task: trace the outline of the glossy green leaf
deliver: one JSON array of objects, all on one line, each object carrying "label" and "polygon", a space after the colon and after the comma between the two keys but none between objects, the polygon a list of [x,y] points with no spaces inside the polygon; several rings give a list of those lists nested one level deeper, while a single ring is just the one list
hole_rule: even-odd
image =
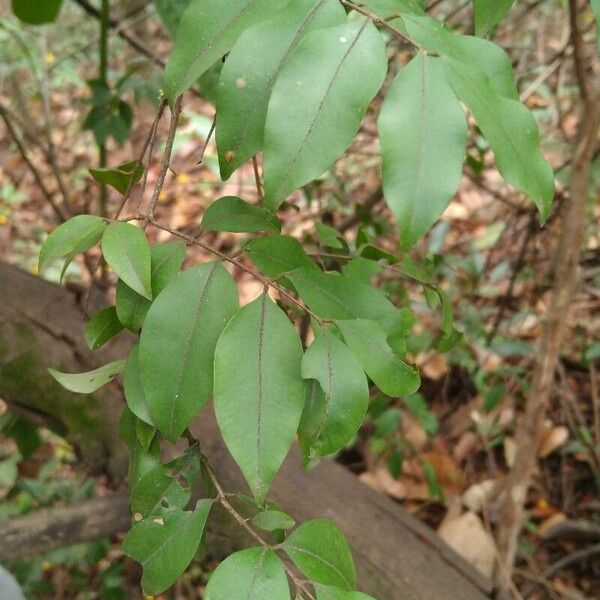
[{"label": "glossy green leaf", "polygon": [[190,500],[193,486],[199,478],[201,463],[201,455],[198,445],[188,448],[182,456],[166,464],[162,464],[148,472],[131,488],[131,509],[133,513],[139,513],[145,518],[161,512],[162,507],[184,509]]},{"label": "glossy green leaf", "polygon": [[421,394],[416,393],[406,396],[404,399],[404,403],[412,414],[419,422],[425,431],[430,437],[437,433],[439,427],[439,423],[437,418],[429,409],[424,398]]},{"label": "glossy green leaf", "polygon": [[134,345],[129,354],[125,368],[123,372],[123,383],[126,401],[129,408],[136,417],[147,424],[154,426],[154,423],[150,415],[141,378],[141,369],[139,361],[139,343]]},{"label": "glossy green leaf", "polygon": [[52,232],[44,243],[40,252],[38,269],[40,273],[58,258],[65,258],[66,262],[63,268],[63,272],[74,257],[78,254],[86,251],[99,242],[108,224],[107,220],[91,215],[78,215],[63,223]]},{"label": "glossy green leaf", "polygon": [[499,171],[505,180],[529,196],[538,208],[542,221],[546,220],[550,213],[554,191],[554,181],[552,169],[543,156],[540,149],[537,123],[527,108],[519,102],[499,95],[491,84],[489,79],[478,70],[463,62],[444,57],[451,84],[459,97],[473,115],[479,127],[491,145]]},{"label": "glossy green leaf", "polygon": [[138,423],[141,421],[125,406],[118,425],[119,434],[126,444],[129,450],[130,460],[128,474],[128,481],[130,488],[133,488],[138,481],[147,473],[160,465],[160,443],[157,435],[155,436],[148,447],[144,447],[140,442],[138,432]]},{"label": "glossy green leaf", "polygon": [[[183,244],[171,242],[151,246],[151,284],[154,299],[158,296],[177,275],[185,258],[186,249]],[[142,326],[151,302],[136,292],[121,280],[118,280],[116,291],[116,308],[119,319],[130,331],[138,331]]]},{"label": "glossy green leaf", "polygon": [[123,325],[118,319],[115,307],[111,306],[100,311],[90,319],[85,328],[85,339],[89,348],[93,350],[98,349],[124,329]]},{"label": "glossy green leaf", "polygon": [[387,70],[387,60],[384,40],[369,19],[353,19],[342,25],[309,32],[292,53],[282,69],[274,86],[267,114],[264,151],[265,205],[272,210],[276,210],[290,193],[325,172],[352,142],[367,108],[381,86]]},{"label": "glossy green leaf", "polygon": [[[493,88],[501,95],[518,101],[518,93],[511,61],[507,54],[497,45],[487,40],[472,36],[460,35],[450,31],[439,21],[427,15],[420,16],[410,15],[404,15],[403,19],[407,35],[418,44],[428,51],[452,58],[469,65],[488,77]],[[472,59],[476,56],[477,60]]]},{"label": "glossy green leaf", "polygon": [[290,3],[273,18],[255,25],[245,31],[232,49],[223,68],[219,86],[217,106],[216,136],[222,178],[227,180],[238,167],[262,149],[265,123],[270,95],[276,80],[291,52],[310,30],[338,25],[345,22],[345,13],[338,0],[297,0]]},{"label": "glossy green leaf", "polygon": [[193,512],[186,512],[176,509],[163,509],[160,515],[146,519],[134,525],[123,541],[123,552],[143,565],[142,587],[145,594],[158,594],[169,588],[182,574],[189,565],[197,552],[212,504],[212,500],[200,500]]},{"label": "glossy green leaf", "polygon": [[402,250],[408,250],[428,231],[441,215],[458,189],[462,172],[467,138],[467,127],[465,115],[447,79],[444,66],[439,58],[433,58],[421,51],[407,66],[401,69],[387,93],[379,118],[379,128],[383,160],[382,179],[385,198],[396,217],[400,231]]},{"label": "glossy green leaf", "polygon": [[250,204],[238,197],[229,196],[218,199],[210,205],[203,215],[202,222],[202,227],[209,231],[248,232],[258,232],[265,231],[271,233],[278,234],[281,228],[281,223],[273,213],[261,207]]},{"label": "glossy green leaf", "polygon": [[291,533],[282,546],[291,559],[301,572],[310,579],[320,584],[339,587],[344,590],[353,590],[356,585],[356,573],[349,546],[342,530],[334,522],[324,519],[316,519],[304,523]]},{"label": "glossy green leaf", "polygon": [[190,0],[154,0],[153,2],[157,12],[171,37],[174,37],[176,33],[181,19],[186,9],[190,2]]},{"label": "glossy green leaf", "polygon": [[60,372],[54,369],[48,369],[49,373],[64,387],[69,390],[77,393],[88,394],[92,393],[113,379],[124,370],[126,360],[115,361],[89,372],[77,374],[69,374]]},{"label": "glossy green leaf", "polygon": [[136,435],[138,441],[141,447],[146,451],[148,451],[153,442],[156,438],[157,429],[153,426],[146,423],[138,418],[135,425]]},{"label": "glossy green leaf", "polygon": [[272,302],[267,295],[263,295],[240,310],[223,331],[215,352],[215,378],[214,405],[216,417],[226,445],[242,471],[254,495],[259,502],[264,501],[270,485],[292,445],[304,405],[304,383],[300,374],[302,348],[297,332],[283,311]]},{"label": "glossy green leaf", "polygon": [[306,379],[314,379],[318,381],[324,394],[311,394],[306,404],[299,428],[299,438],[305,456],[323,456],[337,452],[353,439],[367,412],[369,397],[368,383],[360,363],[346,345],[333,335],[330,330],[325,329],[312,343],[305,353],[302,363],[302,376]]},{"label": "glossy green leaf", "polygon": [[205,592],[205,600],[290,600],[290,593],[286,575],[282,563],[272,550],[265,548],[250,548],[232,554],[220,564],[211,576]]},{"label": "glossy green leaf", "polygon": [[351,319],[366,318],[379,322],[386,329],[392,326],[397,318],[397,310],[381,291],[372,286],[336,273],[327,273],[310,268],[302,267],[291,272],[287,275],[305,303],[316,313],[321,317],[333,319]]},{"label": "glossy green leaf", "polygon": [[35,25],[39,25],[54,22],[58,16],[62,6],[63,0],[12,0],[12,9],[14,13],[19,19],[28,24]]},{"label": "glossy green leaf", "polygon": [[345,241],[343,235],[334,228],[317,221],[315,226],[319,240],[323,246],[327,246],[331,248],[342,249],[345,247]]},{"label": "glossy green leaf", "polygon": [[150,414],[155,425],[169,441],[175,442],[211,396],[213,387],[213,358],[216,343],[223,329],[238,307],[237,289],[232,278],[219,261],[195,266],[181,274],[156,298],[147,314],[140,338],[139,355],[143,385]]},{"label": "glossy green leaf", "polygon": [[152,300],[151,275],[151,252],[146,236],[142,230],[126,222],[113,222],[106,229],[102,237],[102,247],[104,258],[118,276],[122,280],[131,288],[147,299]]},{"label": "glossy green leaf", "polygon": [[420,382],[418,371],[408,365],[394,354],[387,342],[385,331],[378,323],[365,319],[357,319],[352,321],[338,321],[337,324],[342,333],[347,344],[356,356],[367,374],[379,388],[383,392],[392,397],[404,396],[413,393],[419,388]]},{"label": "glossy green leaf", "polygon": [[375,600],[374,598],[361,592],[349,591],[334,587],[328,586],[317,586],[317,600]]},{"label": "glossy green leaf", "polygon": [[165,87],[167,96],[171,102],[193,84],[197,79],[230,50],[243,31],[250,26],[269,17],[276,11],[285,5],[286,0],[230,0],[224,3],[220,0],[191,0],[182,17],[177,32],[171,56],[165,71]]},{"label": "glossy green leaf", "polygon": [[315,263],[309,257],[300,243],[294,238],[287,236],[270,236],[255,239],[245,246],[246,252],[259,269],[269,277],[276,279],[293,270],[302,267],[310,268],[317,270]]},{"label": "glossy green leaf", "polygon": [[138,160],[133,160],[122,164],[113,168],[105,168],[89,169],[90,174],[97,182],[109,185],[122,194],[125,194],[131,182],[138,182],[142,177],[144,170],[143,166]]},{"label": "glossy green leaf", "polygon": [[486,37],[490,35],[498,24],[503,20],[510,10],[515,2],[515,0],[473,0],[474,16],[475,29],[477,34]]},{"label": "glossy green leaf", "polygon": [[294,519],[287,514],[281,511],[273,509],[267,509],[256,514],[252,519],[252,524],[256,527],[262,530],[271,532],[289,529],[295,525]]}]

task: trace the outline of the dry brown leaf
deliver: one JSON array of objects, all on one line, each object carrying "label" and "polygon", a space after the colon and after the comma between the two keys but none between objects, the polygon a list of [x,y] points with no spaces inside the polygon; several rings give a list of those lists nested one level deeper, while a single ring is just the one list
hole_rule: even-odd
[{"label": "dry brown leaf", "polygon": [[515,441],[513,437],[507,436],[504,440],[503,444],[504,456],[507,466],[511,468],[514,466],[515,459],[517,450],[517,446]]},{"label": "dry brown leaf", "polygon": [[539,525],[538,534],[543,538],[547,533],[547,532],[557,525],[567,520],[567,517],[564,513],[561,512],[554,514],[547,518]]},{"label": "dry brown leaf", "polygon": [[481,445],[481,437],[472,431],[467,431],[461,435],[453,450],[453,457],[457,464],[462,463],[468,455],[471,455],[478,450]]},{"label": "dry brown leaf", "polygon": [[567,427],[563,426],[554,426],[543,436],[541,444],[538,451],[538,458],[545,458],[557,450],[566,443],[569,437],[569,431]]},{"label": "dry brown leaf", "polygon": [[455,519],[443,522],[438,531],[439,536],[460,555],[475,567],[483,574],[488,577],[493,576],[495,557],[495,546],[492,538],[485,528],[480,518],[474,513],[470,511]]},{"label": "dry brown leaf", "polygon": [[491,479],[489,480],[485,480],[479,483],[471,485],[464,493],[462,496],[462,501],[467,508],[473,512],[480,513],[484,505],[493,497],[499,483],[495,480]]}]

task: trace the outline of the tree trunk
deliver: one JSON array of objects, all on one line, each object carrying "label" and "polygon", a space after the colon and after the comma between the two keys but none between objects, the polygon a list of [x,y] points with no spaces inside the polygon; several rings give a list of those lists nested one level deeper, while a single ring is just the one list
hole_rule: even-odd
[{"label": "tree trunk", "polygon": [[[123,446],[117,439],[115,426],[123,405],[118,384],[104,387],[92,396],[76,396],[55,385],[46,370],[49,365],[68,371],[83,371],[126,354],[130,339],[117,340],[97,358],[91,355],[82,340],[83,318],[76,294],[10,267],[0,265],[0,396],[23,413],[50,420],[55,428],[64,430],[69,439],[77,444],[88,465],[98,461],[111,473],[123,473]],[[397,503],[365,486],[342,466],[326,460],[309,473],[302,473],[299,449],[294,448],[272,488],[271,498],[299,521],[325,516],[339,523],[347,535],[355,556],[361,589],[383,600],[481,600],[489,596],[491,583],[461,559],[430,530],[403,510]],[[126,529],[129,522],[126,493],[118,492],[107,498],[91,500],[74,506],[53,508],[0,523],[0,562],[28,556],[62,545],[113,535]],[[242,476],[224,446],[211,410],[205,410],[191,427],[228,492],[246,489]],[[218,557],[246,543],[242,535],[223,514],[214,514],[211,520],[206,549]]]}]

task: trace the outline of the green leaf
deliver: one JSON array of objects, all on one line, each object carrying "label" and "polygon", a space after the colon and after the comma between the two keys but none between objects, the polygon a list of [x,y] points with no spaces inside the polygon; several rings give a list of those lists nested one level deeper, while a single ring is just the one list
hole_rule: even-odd
[{"label": "green leaf", "polygon": [[88,394],[92,393],[113,379],[124,370],[126,360],[120,360],[112,362],[97,369],[89,372],[78,374],[71,374],[63,373],[53,369],[48,369],[49,373],[64,387],[69,390],[77,393]]},{"label": "green leaf", "polygon": [[370,285],[336,273],[325,273],[317,269],[302,267],[291,272],[287,275],[305,303],[321,317],[332,319],[353,319],[364,318],[371,319],[380,323],[387,329],[393,325],[397,318],[397,310],[381,291]]},{"label": "green leaf", "polygon": [[353,590],[356,585],[356,573],[349,546],[342,530],[334,522],[324,519],[319,519],[306,522],[293,531],[282,546],[293,562],[303,574],[313,581],[324,585],[335,586],[345,590]]},{"label": "green leaf", "polygon": [[357,357],[367,374],[379,388],[383,392],[392,397],[404,396],[413,393],[419,388],[420,382],[418,371],[408,365],[395,355],[387,343],[385,332],[378,323],[365,319],[358,319],[351,321],[338,321],[337,324],[342,333],[347,344]]},{"label": "green leaf", "polygon": [[[154,299],[158,296],[177,275],[185,258],[186,249],[183,244],[171,242],[151,246],[151,284]],[[130,331],[138,331],[142,326],[151,302],[136,292],[121,280],[117,282],[116,297],[116,308],[119,319]]]},{"label": "green leaf", "polygon": [[122,331],[124,327],[118,319],[115,307],[111,306],[104,309],[99,312],[86,324],[85,331],[85,339],[88,346],[91,350],[98,349],[115,336]]},{"label": "green leaf", "polygon": [[448,82],[441,60],[420,52],[407,66],[401,69],[387,93],[379,119],[379,128],[383,158],[382,177],[385,198],[397,219],[401,236],[401,248],[405,251],[411,248],[431,227],[441,215],[458,189],[462,172],[467,136],[466,118],[456,96]]},{"label": "green leaf", "polygon": [[266,19],[285,5],[286,0],[231,0],[225,3],[220,0],[192,0],[183,14],[177,32],[171,56],[165,70],[165,87],[168,99],[172,102],[217,61],[228,52],[245,29],[257,22]]},{"label": "green leaf", "polygon": [[163,22],[167,30],[171,37],[174,37],[176,33],[181,19],[186,9],[190,2],[190,0],[154,0],[156,11]]},{"label": "green leaf", "polygon": [[250,204],[238,197],[230,196],[218,199],[210,205],[203,215],[202,222],[202,227],[207,230],[212,231],[245,232],[255,232],[266,231],[270,233],[278,234],[281,228],[281,223],[273,213],[261,207]]},{"label": "green leaf", "polygon": [[226,445],[242,471],[256,499],[263,503],[271,483],[292,445],[304,405],[304,383],[300,374],[302,347],[297,332],[283,311],[272,302],[267,295],[263,295],[240,310],[229,323],[220,337],[215,353],[215,378],[214,405],[216,417]]},{"label": "green leaf", "polygon": [[166,590],[180,577],[191,562],[198,549],[205,526],[212,504],[212,500],[200,500],[193,512],[186,512],[176,509],[162,509],[160,517],[152,517],[134,525],[123,541],[123,552],[143,565],[142,587],[145,594],[159,594]]},{"label": "green leaf", "polygon": [[271,532],[289,529],[295,525],[295,522],[293,518],[287,514],[281,511],[272,509],[267,509],[256,514],[252,519],[253,525],[262,530]]},{"label": "green leaf", "polygon": [[192,487],[199,478],[201,463],[201,455],[198,445],[188,448],[182,456],[166,464],[162,464],[146,473],[131,489],[131,509],[133,513],[139,513],[145,518],[161,512],[162,507],[184,509],[191,498]]},{"label": "green leaf", "polygon": [[[446,29],[442,23],[427,15],[422,16],[404,15],[403,19],[407,33],[412,40],[430,52],[453,58],[458,61],[469,65],[481,75],[485,75],[489,78],[491,86],[500,94],[515,100],[519,99],[511,61],[507,54],[497,45],[487,40],[472,36],[459,35]],[[472,57],[478,57],[475,62]]]},{"label": "green leaf", "polygon": [[543,156],[540,149],[537,123],[526,107],[519,102],[499,95],[491,84],[489,79],[478,70],[467,64],[445,57],[444,59],[451,84],[461,100],[469,109],[493,149],[498,169],[505,180],[530,197],[538,207],[542,222],[546,220],[550,213],[554,191],[554,181],[552,169]]},{"label": "green leaf", "polygon": [[102,247],[104,258],[118,276],[122,280],[131,288],[147,299],[152,300],[151,275],[151,254],[149,245],[146,237],[142,230],[127,222],[113,222],[106,229],[102,237]]},{"label": "green leaf", "polygon": [[265,192],[265,206],[275,211],[291,192],[319,176],[348,148],[356,134],[367,107],[382,85],[387,69],[387,60],[384,40],[369,19],[352,19],[343,25],[309,32],[293,52],[281,70],[273,89],[266,120],[264,156]]},{"label": "green leaf", "polygon": [[148,312],[140,338],[139,355],[143,385],[150,414],[155,425],[169,441],[175,442],[211,396],[213,387],[213,359],[216,343],[223,329],[238,307],[237,289],[232,278],[220,262],[211,262],[194,267],[179,275],[156,299]]},{"label": "green leaf", "polygon": [[125,194],[131,182],[138,182],[142,177],[144,170],[143,165],[138,160],[133,160],[122,164],[113,168],[107,168],[89,169],[91,176],[99,183],[109,185],[122,194]]},{"label": "green leaf", "polygon": [[476,34],[485,37],[490,35],[496,27],[508,13],[516,0],[473,0],[474,12],[474,19]]},{"label": "green leaf", "polygon": [[147,449],[140,442],[138,432],[138,424],[140,421],[126,406],[121,416],[118,427],[120,437],[124,440],[129,450],[130,456],[130,460],[128,476],[128,481],[130,488],[133,488],[138,481],[147,473],[158,466],[160,463],[160,442],[156,434]]},{"label": "green leaf", "polygon": [[317,586],[317,600],[376,600],[372,597],[360,592],[348,591],[333,587],[327,586]]},{"label": "green leaf", "polygon": [[126,401],[131,412],[140,420],[154,427],[154,423],[150,415],[141,378],[141,369],[139,361],[139,343],[134,345],[129,354],[125,368],[123,372],[123,383]]},{"label": "green leaf", "polygon": [[341,249],[345,248],[345,241],[343,235],[337,230],[318,221],[315,224],[317,234],[322,245],[337,249]]},{"label": "green leaf", "polygon": [[58,258],[67,258],[62,273],[75,256],[86,251],[99,242],[108,224],[107,220],[91,215],[79,215],[70,219],[55,229],[43,244],[40,252],[38,269],[40,273]]},{"label": "green leaf", "polygon": [[306,379],[314,379],[318,381],[324,393],[313,395],[306,404],[299,429],[299,438],[305,457],[323,456],[337,452],[353,439],[365,416],[368,408],[369,394],[368,383],[361,366],[354,354],[330,330],[325,329],[313,342],[305,353],[302,363],[302,376]]},{"label": "green leaf", "polygon": [[260,270],[269,277],[276,279],[289,272],[300,267],[311,268],[316,271],[317,267],[304,250],[301,244],[294,238],[287,236],[271,236],[255,239],[245,246],[245,250],[249,257]]},{"label": "green leaf", "polygon": [[211,576],[205,592],[205,600],[290,600],[290,593],[286,575],[282,563],[272,550],[265,548],[250,548],[232,554],[220,564]]},{"label": "green leaf", "polygon": [[314,29],[333,26],[345,22],[344,10],[337,0],[297,0],[290,3],[272,19],[252,26],[244,32],[227,57],[220,80],[217,107],[216,137],[219,154],[221,176],[225,181],[243,163],[262,149],[267,109],[272,90],[276,80],[291,52],[308,32]]},{"label": "green leaf", "polygon": [[439,427],[439,423],[436,417],[429,409],[424,398],[421,394],[416,393],[406,396],[404,399],[404,403],[412,414],[419,422],[425,431],[430,437],[437,433]]},{"label": "green leaf", "polygon": [[62,6],[62,0],[12,0],[12,9],[14,13],[19,19],[28,24],[35,25],[39,25],[54,22],[58,16]]}]

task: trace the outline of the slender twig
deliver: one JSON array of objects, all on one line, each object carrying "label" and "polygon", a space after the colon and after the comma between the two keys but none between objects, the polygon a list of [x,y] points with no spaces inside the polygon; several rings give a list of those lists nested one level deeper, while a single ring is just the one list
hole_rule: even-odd
[{"label": "slender twig", "polygon": [[[50,168],[55,177],[59,189],[63,198],[63,203],[68,212],[72,213],[72,203],[60,169],[57,162],[57,156],[56,147],[54,143],[51,114],[50,91],[47,63],[44,56],[42,62],[42,70],[41,89],[42,93],[45,130],[47,141],[47,150],[46,154]],[[45,32],[42,36],[43,49],[44,55],[47,51],[47,38]]]},{"label": "slender twig", "polygon": [[[228,500],[228,494],[224,491],[207,457],[203,455],[202,462],[209,479],[217,494],[216,500],[245,531],[261,546],[265,548],[274,549],[249,523],[235,508]],[[294,584],[297,590],[304,594],[308,600],[316,600],[315,597],[304,581],[302,581],[286,563],[282,563],[287,574]],[[191,439],[194,439],[194,443],[198,443],[192,436]]]},{"label": "slender twig", "polygon": [[68,216],[60,205],[55,202],[52,192],[48,189],[43,180],[41,173],[32,161],[23,143],[3,107],[0,104],[0,114],[21,156],[27,165],[40,189],[51,207],[54,211],[60,222],[66,221]]},{"label": "slender twig", "polygon": [[[308,314],[321,324],[328,322],[328,320],[321,318],[274,280],[248,267],[243,263],[232,256],[228,255],[198,239],[172,228],[153,219],[148,222],[156,228],[167,232],[172,235],[181,239],[190,245],[195,245],[226,262],[249,274],[264,284],[275,289],[283,296],[298,307],[302,311]],[[132,219],[145,221],[146,216]]]},{"label": "slender twig", "polygon": [[200,166],[203,162],[205,154],[213,134],[215,130],[216,124],[216,113],[212,121],[208,134],[202,147],[200,153],[199,158],[196,164]]},{"label": "slender twig", "polygon": [[579,23],[579,9],[577,0],[569,0],[569,19],[571,31],[571,44],[573,48],[573,57],[575,72],[583,101],[587,105],[589,105],[591,98],[590,86],[586,72],[587,70],[585,52],[583,44],[583,38]]},{"label": "slender twig", "polygon": [[259,205],[262,206],[264,202],[264,198],[263,187],[259,170],[258,160],[256,154],[252,158],[253,167],[258,201]]},{"label": "slender twig", "polygon": [[[108,35],[110,24],[110,12],[109,0],[101,0],[100,25],[99,54],[99,79],[105,87],[108,87],[108,62],[109,58],[108,53],[109,52],[108,45],[109,44]],[[108,214],[108,188],[106,183],[100,183],[99,208],[99,215],[105,218]],[[99,162],[99,168],[105,168],[107,164],[107,152],[106,141],[98,142]]]},{"label": "slender twig", "polygon": [[348,7],[372,20],[375,25],[379,25],[386,29],[402,40],[412,45],[420,48],[420,45],[415,42],[400,30],[387,21],[389,19],[371,11],[359,4],[352,2],[349,0],[340,0],[341,4]]},{"label": "slender twig", "polygon": [[153,220],[156,209],[165,180],[168,171],[170,166],[171,157],[179,119],[181,113],[183,96],[179,96],[176,100],[172,109],[171,120],[169,131],[161,163],[156,185],[143,220],[142,227],[145,229],[149,223]]}]

